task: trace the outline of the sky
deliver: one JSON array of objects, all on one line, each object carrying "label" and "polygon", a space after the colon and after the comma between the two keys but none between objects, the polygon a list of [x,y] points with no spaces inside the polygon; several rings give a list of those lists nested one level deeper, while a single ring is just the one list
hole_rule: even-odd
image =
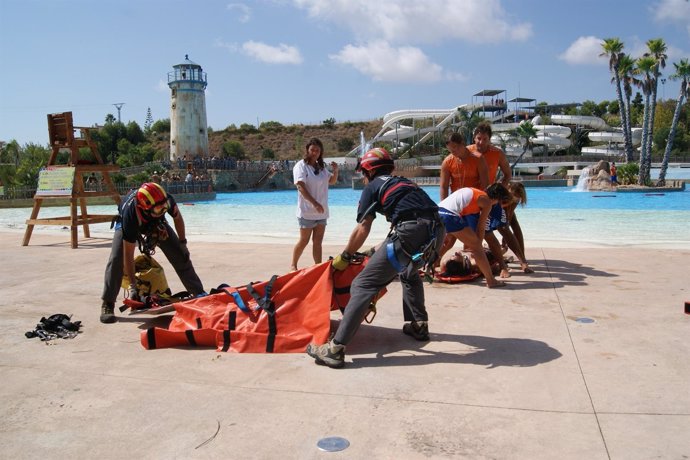
[{"label": "sky", "polygon": [[[377,119],[392,111],[410,109],[448,109],[476,101],[473,95],[485,89],[506,90],[506,99],[521,97],[552,104],[616,99],[606,58],[599,57],[603,38],[619,37],[628,53],[637,58],[645,52],[647,39],[663,38],[669,49],[665,77],[673,73],[673,63],[690,56],[690,3],[686,0],[417,0],[275,0],[237,1],[203,0],[0,0],[0,141],[48,144],[47,113],[72,111],[76,126],[102,125],[107,114],[119,115],[114,104],[121,104],[121,122],[135,121],[143,128],[149,107],[154,120],[170,118],[170,93],[166,75],[187,56],[207,73],[206,105],[208,125],[216,130],[244,123],[318,124],[332,117],[338,122]],[[659,89],[660,98],[677,98],[679,84],[668,79]]]}]

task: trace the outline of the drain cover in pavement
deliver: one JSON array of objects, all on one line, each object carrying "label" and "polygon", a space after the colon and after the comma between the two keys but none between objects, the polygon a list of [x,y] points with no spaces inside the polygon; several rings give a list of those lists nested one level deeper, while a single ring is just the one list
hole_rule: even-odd
[{"label": "drain cover in pavement", "polygon": [[581,323],[593,323],[594,321],[594,319],[586,317],[582,317],[578,318],[574,321]]},{"label": "drain cover in pavement", "polygon": [[328,452],[334,452],[341,451],[347,448],[350,444],[348,440],[344,438],[340,437],[327,437],[319,440],[317,446],[320,450]]}]

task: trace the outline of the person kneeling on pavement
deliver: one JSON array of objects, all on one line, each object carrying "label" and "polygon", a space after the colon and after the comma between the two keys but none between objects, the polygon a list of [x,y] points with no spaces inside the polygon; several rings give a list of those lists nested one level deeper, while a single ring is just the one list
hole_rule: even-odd
[{"label": "person kneeling on pavement", "polygon": [[403,332],[417,340],[429,341],[428,324],[428,315],[426,311],[423,282],[418,271],[422,266],[433,267],[444,239],[445,231],[438,214],[438,207],[426,193],[413,182],[403,177],[393,176],[394,162],[386,150],[382,148],[376,148],[367,152],[362,158],[359,167],[367,184],[361,194],[357,214],[357,223],[343,252],[334,259],[332,265],[335,270],[345,270],[352,256],[365,242],[377,213],[383,214],[391,224],[391,231],[369,260],[366,266],[353,281],[350,290],[351,297],[344,309],[343,318],[332,340],[324,344],[310,344],[306,351],[319,364],[338,369],[344,365],[345,347],[352,339],[369,310],[369,306],[379,292],[398,276],[402,284],[404,321]]},{"label": "person kneeling on pavement", "polygon": [[[160,248],[175,270],[187,291],[194,296],[205,294],[204,288],[193,266],[185,237],[185,224],[179,209],[173,196],[168,194],[161,185],[151,182],[143,184],[124,198],[118,207],[118,215],[115,222],[115,229],[110,256],[106,266],[100,319],[101,323],[112,323],[116,321],[114,306],[124,275],[129,279],[128,297],[133,300],[140,300],[136,286],[134,254],[135,247],[138,243],[141,252],[150,255],[154,253],[156,245]],[[172,216],[175,232],[166,220],[166,213]]]}]

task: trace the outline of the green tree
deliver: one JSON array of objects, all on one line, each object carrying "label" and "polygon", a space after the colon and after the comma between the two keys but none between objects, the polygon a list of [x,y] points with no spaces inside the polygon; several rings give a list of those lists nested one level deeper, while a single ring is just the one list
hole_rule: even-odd
[{"label": "green tree", "polygon": [[580,114],[586,116],[601,116],[597,113],[598,111],[598,105],[594,101],[586,100],[581,103],[580,109]]},{"label": "green tree", "polygon": [[649,174],[651,169],[652,151],[652,143],[654,127],[654,123],[657,100],[658,82],[661,75],[660,70],[665,67],[667,55],[667,47],[662,38],[652,39],[647,41],[648,51],[644,56],[654,59],[654,65],[651,73],[650,90],[650,110],[648,122],[648,127],[646,151],[644,157],[646,163],[642,169],[649,180]]},{"label": "green tree", "polygon": [[459,127],[457,132],[460,132],[465,138],[468,145],[473,143],[473,133],[474,129],[480,122],[484,120],[484,117],[478,114],[482,111],[482,108],[478,108],[470,112],[464,108],[460,108],[458,111]]},{"label": "green tree", "polygon": [[170,133],[171,129],[171,123],[170,119],[162,119],[155,122],[154,122],[151,128],[152,131],[156,133],[162,133],[160,134]]},{"label": "green tree", "polygon": [[648,151],[647,144],[651,142],[651,137],[649,129],[649,125],[651,100],[651,91],[653,79],[653,74],[655,66],[655,59],[649,56],[645,56],[638,59],[636,63],[636,70],[637,74],[643,76],[638,82],[638,86],[642,89],[644,96],[644,110],[642,126],[642,141],[640,159],[640,170],[638,180],[638,185],[646,185],[649,181],[649,176],[650,172],[646,169],[647,162],[646,157]]},{"label": "green tree", "polygon": [[153,124],[153,119],[150,107],[148,107],[145,121],[144,126],[144,130],[149,132]]},{"label": "green tree", "polygon": [[514,134],[519,138],[524,141],[523,150],[519,157],[517,158],[511,166],[511,172],[523,157],[527,151],[532,152],[534,144],[533,145],[532,139],[537,138],[537,131],[534,126],[530,121],[525,121],[520,123],[516,129]]},{"label": "green tree", "polygon": [[[625,54],[623,52],[624,44],[617,38],[608,38],[603,41],[602,47],[603,51],[600,55],[609,57],[609,68],[613,75],[611,82],[615,84],[616,95],[619,107],[624,107],[623,98],[623,93],[621,84],[620,61]],[[627,115],[625,111],[621,111],[621,124],[623,128],[624,136],[624,140],[626,148],[626,161],[632,161],[632,152],[630,131],[626,128],[628,125]]]},{"label": "green tree", "polygon": [[12,140],[3,146],[2,150],[0,150],[0,163],[14,164],[16,169],[19,165],[19,163],[21,148],[16,140]]},{"label": "green tree", "polygon": [[336,122],[335,118],[331,117],[332,118],[325,119],[322,123],[324,126],[331,129],[335,127]]},{"label": "green tree", "polygon": [[32,187],[36,187],[38,182],[38,177],[40,169],[46,165],[50,156],[51,151],[46,147],[33,143],[29,143],[20,149],[20,160],[14,180],[17,185],[22,185]]},{"label": "green tree", "polygon": [[632,88],[636,81],[634,76],[635,64],[635,60],[627,54],[623,54],[619,59],[618,66],[618,70],[623,89],[624,100],[621,109],[621,122],[624,132],[626,162],[633,162],[633,157],[632,133],[633,115],[631,103]]},{"label": "green tree", "polygon": [[145,142],[146,140],[144,133],[140,127],[135,121],[130,121],[126,126],[126,136],[127,140],[133,144],[139,144]]},{"label": "green tree", "polygon": [[241,143],[237,141],[227,141],[222,146],[222,152],[225,157],[234,158],[238,160],[244,159],[246,157],[246,153]]},{"label": "green tree", "polygon": [[676,80],[680,80],[680,89],[673,118],[667,140],[658,181],[657,185],[661,186],[665,185],[665,179],[669,160],[674,141],[680,115],[684,99],[690,98],[690,87],[689,83],[690,77],[690,65],[687,59],[681,59],[679,63],[674,63],[675,71],[669,78]]}]

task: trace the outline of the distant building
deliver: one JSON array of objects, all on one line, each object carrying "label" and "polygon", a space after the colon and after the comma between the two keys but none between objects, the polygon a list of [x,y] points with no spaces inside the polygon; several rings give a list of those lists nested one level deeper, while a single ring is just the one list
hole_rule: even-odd
[{"label": "distant building", "polygon": [[205,102],[205,91],[207,84],[206,73],[202,71],[201,66],[189,60],[186,54],[184,62],[173,66],[174,70],[168,73],[168,85],[171,89],[171,126],[170,157],[172,161],[185,157],[190,160],[198,156],[204,158],[208,157],[208,144],[207,121]]}]

